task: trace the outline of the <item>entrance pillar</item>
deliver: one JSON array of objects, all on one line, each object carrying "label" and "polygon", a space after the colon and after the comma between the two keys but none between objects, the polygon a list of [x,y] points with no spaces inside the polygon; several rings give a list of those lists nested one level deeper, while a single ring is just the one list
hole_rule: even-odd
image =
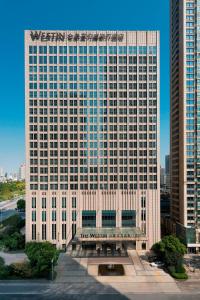
[{"label": "entrance pillar", "polygon": [[102,244],[100,243],[96,243],[96,251],[98,249],[102,250]]},{"label": "entrance pillar", "polygon": [[120,249],[121,251],[122,249],[122,242],[116,242],[116,250]]}]

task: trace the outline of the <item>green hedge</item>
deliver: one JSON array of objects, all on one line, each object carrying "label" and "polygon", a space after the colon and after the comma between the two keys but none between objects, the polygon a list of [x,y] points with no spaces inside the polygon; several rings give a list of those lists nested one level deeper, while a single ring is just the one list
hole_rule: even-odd
[{"label": "green hedge", "polygon": [[171,276],[175,278],[175,279],[184,280],[188,279],[188,277],[187,273],[181,273],[171,272],[171,274],[170,272]]}]

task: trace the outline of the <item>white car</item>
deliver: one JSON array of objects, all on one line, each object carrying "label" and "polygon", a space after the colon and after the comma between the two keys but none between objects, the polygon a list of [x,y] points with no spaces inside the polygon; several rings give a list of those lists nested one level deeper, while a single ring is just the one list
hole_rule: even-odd
[{"label": "white car", "polygon": [[153,262],[149,264],[153,267],[163,267],[164,265],[164,263],[160,261],[155,261],[157,262]]}]

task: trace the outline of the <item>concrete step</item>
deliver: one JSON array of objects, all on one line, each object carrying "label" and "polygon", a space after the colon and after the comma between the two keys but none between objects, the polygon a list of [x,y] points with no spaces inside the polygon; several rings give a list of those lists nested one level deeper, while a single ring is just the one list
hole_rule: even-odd
[{"label": "concrete step", "polygon": [[75,276],[83,276],[87,275],[87,272],[85,271],[77,271],[79,270],[73,271],[69,271],[63,270],[65,271],[61,270],[63,271],[56,270],[57,274],[63,274],[61,275],[66,277],[70,276],[68,277]]}]

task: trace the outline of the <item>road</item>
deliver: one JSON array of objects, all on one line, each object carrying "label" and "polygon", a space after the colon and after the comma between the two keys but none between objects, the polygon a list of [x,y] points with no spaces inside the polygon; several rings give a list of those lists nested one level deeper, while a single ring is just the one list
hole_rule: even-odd
[{"label": "road", "polygon": [[193,290],[187,289],[183,290],[181,285],[185,286],[184,282],[180,283],[180,293],[174,294],[170,293],[143,293],[141,287],[141,293],[127,293],[122,295],[115,289],[111,288],[106,284],[102,285],[100,290],[99,285],[94,283],[89,285],[86,289],[86,284],[73,284],[69,286],[65,283],[59,284],[54,282],[54,283],[44,280],[38,280],[28,281],[22,280],[20,281],[0,281],[0,299],[3,300],[19,299],[46,300],[195,300],[200,299],[200,291],[199,282],[195,282],[193,285]]},{"label": "road", "polygon": [[24,199],[24,196],[20,196],[18,197],[17,197],[13,199],[0,202],[0,222],[1,222],[7,218],[15,214],[16,214],[17,201],[20,199]]}]

